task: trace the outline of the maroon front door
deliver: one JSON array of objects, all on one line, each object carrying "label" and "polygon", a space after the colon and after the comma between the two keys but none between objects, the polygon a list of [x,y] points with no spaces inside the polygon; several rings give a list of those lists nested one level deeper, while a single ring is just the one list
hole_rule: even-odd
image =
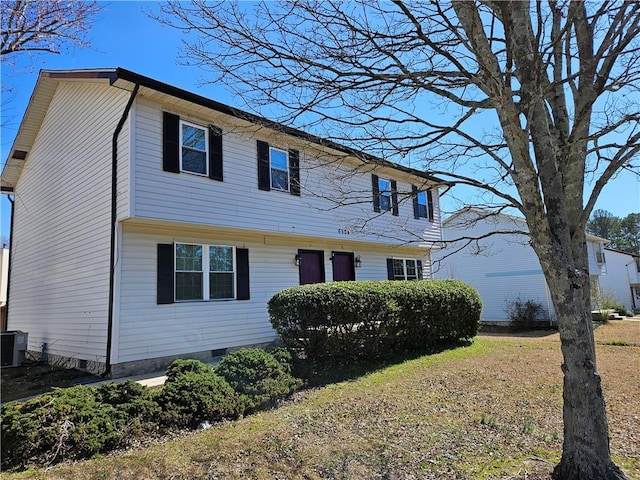
[{"label": "maroon front door", "polygon": [[305,250],[299,250],[298,252],[300,263],[299,269],[300,279],[300,284],[302,285],[316,283],[321,283],[325,281],[324,260],[324,255],[323,251]]},{"label": "maroon front door", "polygon": [[354,254],[346,252],[332,252],[332,258],[333,280],[336,281],[351,281],[355,280]]}]

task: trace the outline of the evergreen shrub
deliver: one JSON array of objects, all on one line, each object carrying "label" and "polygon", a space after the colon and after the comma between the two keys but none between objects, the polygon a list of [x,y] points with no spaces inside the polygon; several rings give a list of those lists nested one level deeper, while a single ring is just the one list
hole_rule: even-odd
[{"label": "evergreen shrub", "polygon": [[167,369],[167,379],[162,390],[157,397],[157,401],[161,409],[160,422],[162,426],[172,428],[194,428],[204,421],[214,422],[236,418],[243,413],[242,405],[238,400],[236,393],[226,380],[215,372],[213,368],[206,364],[193,360],[177,360]]},{"label": "evergreen shrub", "polygon": [[376,281],[336,282],[306,285],[289,288],[278,293],[269,300],[268,305],[271,322],[285,346],[311,362],[320,363],[340,363],[361,359],[384,357],[394,352],[432,347],[444,342],[473,338],[477,334],[482,306],[481,300],[476,290],[463,282],[452,280],[422,280],[418,281]]},{"label": "evergreen shrub", "polygon": [[243,348],[225,356],[215,368],[215,372],[226,380],[236,392],[241,403],[247,412],[253,411],[266,406],[278,399],[291,393],[301,385],[300,381],[291,375],[291,356],[281,348],[274,355],[261,349],[255,348]]},{"label": "evergreen shrub", "polygon": [[109,383],[99,387],[80,386],[56,389],[52,392],[24,402],[10,402],[2,406],[1,453],[3,469],[21,468],[30,463],[49,464],[68,459],[83,459],[124,446],[143,431],[152,430],[152,420],[157,408],[149,390],[133,382],[118,384]]}]

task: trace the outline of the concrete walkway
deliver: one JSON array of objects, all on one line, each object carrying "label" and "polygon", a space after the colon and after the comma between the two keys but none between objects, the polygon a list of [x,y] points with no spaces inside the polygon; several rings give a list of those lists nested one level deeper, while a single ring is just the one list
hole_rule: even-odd
[{"label": "concrete walkway", "polygon": [[131,380],[141,384],[142,385],[148,387],[156,387],[164,385],[167,378],[164,370],[157,372],[152,372],[147,374],[125,377],[110,379],[106,379],[102,381],[86,384],[91,386],[100,385],[106,383],[121,383],[128,380]]},{"label": "concrete walkway", "polygon": [[[162,371],[154,372],[133,376],[110,379],[106,379],[97,381],[80,381],[74,385],[97,386],[107,383],[121,383],[128,380],[134,381],[146,387],[158,387],[164,385],[167,378],[164,370]],[[10,400],[13,401],[24,402],[42,395],[43,393],[38,394],[14,400]]]}]

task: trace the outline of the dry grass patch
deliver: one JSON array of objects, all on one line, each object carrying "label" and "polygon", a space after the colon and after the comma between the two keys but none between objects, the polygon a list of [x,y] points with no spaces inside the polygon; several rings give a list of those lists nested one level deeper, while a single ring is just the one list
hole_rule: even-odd
[{"label": "dry grass patch", "polygon": [[[134,478],[184,479],[443,479],[547,479],[560,454],[562,438],[562,381],[559,342],[551,335],[540,338],[482,336],[470,346],[423,357],[384,369],[359,379],[300,393],[289,403],[281,408],[148,448],[72,465],[61,465],[50,470],[2,476],[6,478],[84,478],[107,479]],[[640,351],[639,347],[598,345],[598,361],[608,405],[612,454],[631,478],[640,478],[640,388],[637,375],[640,370]],[[596,336],[611,335],[618,338],[617,332],[597,329]],[[629,327],[617,321],[613,326]]]}]

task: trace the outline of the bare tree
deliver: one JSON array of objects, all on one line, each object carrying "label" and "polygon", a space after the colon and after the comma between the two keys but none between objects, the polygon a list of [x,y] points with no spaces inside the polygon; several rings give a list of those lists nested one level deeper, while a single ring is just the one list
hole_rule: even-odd
[{"label": "bare tree", "polygon": [[457,184],[482,189],[496,208],[512,207],[526,219],[531,240],[549,285],[558,317],[564,372],[564,439],[562,459],[553,472],[556,479],[620,479],[626,477],[611,460],[605,406],[597,365],[590,310],[590,296],[585,227],[601,190],[620,169],[639,170],[633,163],[640,149],[638,88],[640,84],[640,3],[604,0],[599,2],[560,1],[532,2],[523,1],[391,2],[294,0],[286,3],[263,2],[254,7],[239,3],[213,3],[197,0],[189,4],[171,0],[164,10],[164,21],[186,32],[185,62],[203,68],[212,74],[211,82],[223,81],[257,108],[277,108],[282,120],[392,160],[422,162],[427,171]]},{"label": "bare tree", "polygon": [[90,28],[93,17],[100,9],[96,1],[40,0],[3,0],[1,12],[1,37],[0,54],[3,63],[10,61],[12,55],[21,52],[36,52],[61,53],[67,45],[74,44],[83,47],[87,46],[86,35]]}]

